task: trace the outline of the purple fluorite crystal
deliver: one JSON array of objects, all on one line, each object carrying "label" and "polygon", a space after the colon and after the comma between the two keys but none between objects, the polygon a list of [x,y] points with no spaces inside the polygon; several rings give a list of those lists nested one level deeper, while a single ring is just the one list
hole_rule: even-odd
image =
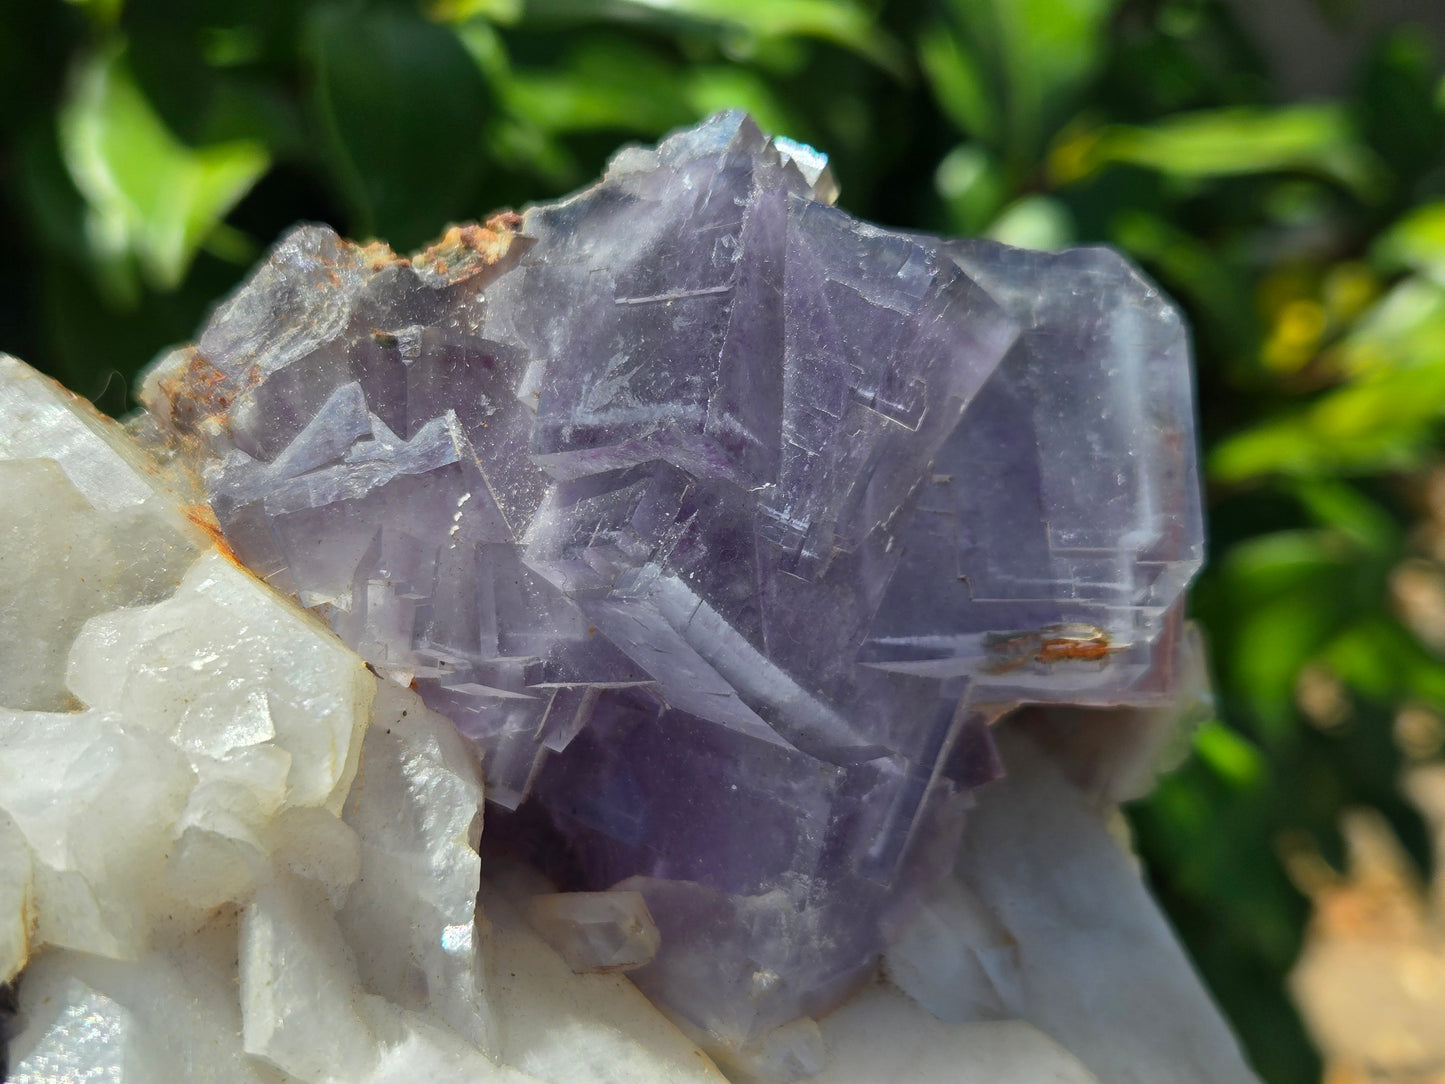
[{"label": "purple fluorite crystal", "polygon": [[1155,706],[1171,696],[1180,659],[1180,594],[1202,558],[1186,338],[1175,310],[1119,257],[1101,249],[1045,254],[881,230],[830,206],[834,185],[816,151],[766,137],[742,114],[722,114],[655,147],[623,150],[598,184],[567,199],[457,231],[410,262],[310,226],[290,233],[191,347],[164,361],[147,382],[147,402],[203,466],[204,487],[227,540],[242,560],[322,614],[376,669],[414,687],[484,749],[490,799],[514,814],[515,835],[571,887],[640,891],[662,934],[659,954],[633,977],[662,1004],[722,1042],[742,1044],[800,1014],[824,1011],[865,977],[919,887],[935,874],[972,789],[1001,772],[988,725],[1013,703]]}]

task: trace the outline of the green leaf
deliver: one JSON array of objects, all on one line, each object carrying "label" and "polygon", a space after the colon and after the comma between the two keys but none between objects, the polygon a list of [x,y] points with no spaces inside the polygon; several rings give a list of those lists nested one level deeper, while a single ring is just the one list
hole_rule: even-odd
[{"label": "green leaf", "polygon": [[696,116],[686,103],[682,72],[657,51],[626,37],[593,35],[560,58],[560,64],[543,69],[516,69],[505,87],[509,112],[546,133],[611,130],[650,135],[692,121]]},{"label": "green leaf", "polygon": [[271,163],[266,149],[254,141],[238,140],[197,148],[185,147],[162,123],[131,79],[119,47],[94,53],[81,67],[73,87],[58,116],[58,138],[66,168],[87,204],[87,233],[94,259],[115,290],[126,291],[126,268],[134,259],[147,280],[162,290],[174,289],[184,277],[196,253],[226,215],[266,171]]},{"label": "green leaf", "polygon": [[1346,539],[1331,531],[1281,531],[1252,538],[1229,549],[1221,563],[1222,582],[1235,611],[1228,630],[1216,630],[1215,645],[1228,699],[1247,709],[1268,744],[1276,746],[1289,742],[1293,736],[1295,684],[1301,667],[1316,656],[1356,611],[1363,586],[1356,553]]},{"label": "green leaf", "polygon": [[1359,75],[1356,97],[1362,131],[1395,173],[1404,187],[1436,165],[1445,141],[1445,117],[1433,100],[1434,81],[1440,66],[1439,52],[1429,32],[1422,26],[1407,23],[1389,30],[1372,47]]},{"label": "green leaf", "polygon": [[877,22],[869,10],[850,0],[529,0],[525,9],[527,21],[553,19],[605,20],[650,25],[663,29],[701,28],[718,32],[730,39],[733,53],[748,53],[759,43],[772,39],[810,38],[829,42],[859,55],[902,79],[911,71],[906,52]]},{"label": "green leaf", "polygon": [[265,76],[262,35],[257,27],[229,27],[230,34],[211,28],[149,22],[129,30],[126,53],[127,70],[154,111],[182,142],[196,146],[239,139],[260,142],[278,159],[303,157],[310,146],[301,111],[290,92]]},{"label": "green leaf", "polygon": [[1353,558],[1353,552],[1340,536],[1332,532],[1315,529],[1293,529],[1252,536],[1230,548],[1219,562],[1220,570],[1234,598],[1250,604],[1270,601],[1310,591],[1319,580],[1331,578]]},{"label": "green leaf", "polygon": [[105,26],[113,26],[119,21],[124,5],[124,0],[67,0],[73,5],[83,10],[98,24]]},{"label": "green leaf", "polygon": [[1445,416],[1445,365],[1423,365],[1413,369],[1387,373],[1336,389],[1301,411],[1282,417],[1275,417],[1223,440],[1209,459],[1209,474],[1217,481],[1238,482],[1274,474],[1305,477],[1405,470],[1418,466],[1428,453],[1434,429]]},{"label": "green leaf", "polygon": [[1254,789],[1264,780],[1266,767],[1263,757],[1257,748],[1246,739],[1217,720],[1212,720],[1200,726],[1194,734],[1194,749],[1204,762],[1224,781],[1238,789]]},{"label": "green leaf", "polygon": [[778,93],[776,88],[756,72],[737,65],[689,66],[686,73],[684,95],[689,107],[696,116],[703,117],[725,109],[743,109],[753,117],[763,131],[805,140],[812,138],[805,120],[789,107],[786,97]]},{"label": "green leaf", "polygon": [[970,236],[980,233],[995,219],[1005,198],[1005,186],[1000,167],[995,157],[979,144],[965,143],[956,147],[943,158],[935,173],[935,188],[948,210],[949,222],[953,232]]},{"label": "green leaf", "polygon": [[1063,203],[1051,197],[1036,194],[1023,197],[1004,209],[984,234],[989,238],[1015,247],[1054,252],[1071,244],[1074,239],[1074,225],[1068,210]]},{"label": "green leaf", "polygon": [[998,105],[988,86],[988,79],[980,62],[962,47],[957,36],[945,24],[939,23],[923,30],[918,43],[919,61],[932,85],[934,96],[940,108],[960,129],[982,143],[997,146],[1002,122]]},{"label": "green leaf", "polygon": [[1380,165],[1368,148],[1358,141],[1345,110],[1337,105],[1307,104],[1276,109],[1234,108],[1179,114],[1150,126],[1113,125],[1096,133],[1086,158],[1093,169],[1109,163],[1126,163],[1182,178],[1206,178],[1296,170],[1313,172],[1335,180],[1364,198],[1374,199],[1383,187]]},{"label": "green leaf", "polygon": [[1270,420],[1224,439],[1208,457],[1208,474],[1216,482],[1235,483],[1256,479],[1273,474],[1300,475],[1332,471],[1335,467],[1331,449],[1323,445],[1302,418]]},{"label": "green leaf", "polygon": [[1209,458],[1209,476],[1217,482],[1238,483],[1276,475],[1310,477],[1334,474],[1357,475],[1408,470],[1420,465],[1428,449],[1428,433],[1416,425],[1391,431],[1381,428],[1353,433],[1344,438],[1332,438],[1309,412],[1265,423],[1223,440]]},{"label": "green leaf", "polygon": [[427,5],[428,15],[438,21],[459,23],[474,19],[479,19],[510,26],[521,20],[524,7],[523,0],[431,0]]},{"label": "green leaf", "polygon": [[327,137],[326,160],[351,209],[354,234],[382,236],[400,250],[413,247],[435,235],[450,218],[473,216],[487,209],[472,204],[484,166],[488,93],[480,71],[455,34],[407,9],[398,7],[357,8],[346,4],[330,4],[313,11],[306,46],[313,73],[314,106]]},{"label": "green leaf", "polygon": [[483,18],[474,18],[459,22],[452,28],[458,40],[488,84],[497,91],[504,91],[512,79],[511,62],[501,35],[491,22]]},{"label": "green leaf", "polygon": [[1334,348],[1340,367],[1354,377],[1368,377],[1390,372],[1439,366],[1445,368],[1445,287],[1423,277],[1410,277],[1398,283],[1359,319]]},{"label": "green leaf", "polygon": [[969,134],[999,152],[1018,175],[1028,171],[1041,153],[1046,140],[1074,108],[1076,95],[1101,67],[1108,43],[1107,26],[1118,0],[950,0],[943,20],[923,30],[919,45],[920,58],[941,108]]},{"label": "green leaf", "polygon": [[1376,613],[1363,613],[1356,622],[1342,631],[1324,650],[1322,657],[1335,673],[1355,690],[1380,702],[1397,702],[1408,695],[1440,705],[1445,703],[1445,667],[1423,649],[1415,637],[1384,612],[1383,605]]},{"label": "green leaf", "polygon": [[1406,268],[1419,271],[1427,275],[1436,283],[1445,289],[1445,201],[1437,201],[1414,208],[1379,238],[1374,247],[1372,255],[1389,269]]},{"label": "green leaf", "polygon": [[1293,487],[1293,494],[1319,524],[1338,531],[1361,549],[1377,558],[1391,560],[1398,557],[1403,541],[1401,527],[1393,516],[1354,485],[1340,479],[1310,479],[1297,482]]}]

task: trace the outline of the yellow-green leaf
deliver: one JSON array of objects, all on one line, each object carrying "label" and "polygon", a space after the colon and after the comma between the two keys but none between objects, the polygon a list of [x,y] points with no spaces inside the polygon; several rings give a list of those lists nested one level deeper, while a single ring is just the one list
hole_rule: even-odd
[{"label": "yellow-green leaf", "polygon": [[1072,243],[1074,239],[1074,225],[1068,209],[1059,201],[1049,196],[1035,194],[1023,197],[1006,207],[984,234],[990,238],[1015,247],[1047,251],[1056,251]]},{"label": "yellow-green leaf", "polygon": [[1438,201],[1415,208],[1385,233],[1375,245],[1374,256],[1391,269],[1407,268],[1419,271],[1429,276],[1438,284],[1445,287],[1445,201]]},{"label": "yellow-green leaf", "polygon": [[900,77],[909,73],[907,56],[895,39],[882,30],[870,10],[851,0],[531,0],[525,6],[526,18],[605,19],[631,23],[645,22],[694,24],[754,39],[811,38],[827,41],[858,54]]},{"label": "yellow-green leaf", "polygon": [[1380,165],[1367,147],[1357,140],[1345,110],[1337,105],[1309,104],[1273,109],[1243,107],[1179,114],[1151,126],[1115,125],[1095,133],[1088,150],[1093,169],[1111,162],[1131,164],[1182,178],[1204,178],[1302,169],[1330,177],[1365,197],[1373,196],[1381,187]]},{"label": "yellow-green leaf", "polygon": [[1194,748],[1201,758],[1224,781],[1240,789],[1249,789],[1263,780],[1265,769],[1264,758],[1258,749],[1237,732],[1216,720],[1211,720],[1199,727],[1194,736]]},{"label": "yellow-green leaf", "polygon": [[59,141],[66,167],[87,204],[89,236],[97,261],[114,266],[134,260],[147,280],[159,289],[172,289],[183,279],[195,255],[231,209],[269,168],[270,158],[263,145],[242,139],[193,149],[180,142],[155,113],[131,77],[118,47],[93,54],[80,70],[58,117]]},{"label": "yellow-green leaf", "polygon": [[443,22],[461,23],[474,19],[481,19],[504,25],[512,25],[519,21],[523,12],[523,0],[431,0],[426,6],[427,14],[435,20]]}]

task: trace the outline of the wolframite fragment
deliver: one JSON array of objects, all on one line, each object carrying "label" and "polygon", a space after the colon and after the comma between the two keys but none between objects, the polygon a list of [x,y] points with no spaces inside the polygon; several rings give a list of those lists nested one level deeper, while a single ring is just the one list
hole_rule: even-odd
[{"label": "wolframite fragment", "polygon": [[860,222],[830,204],[836,188],[821,157],[730,112],[650,147],[620,151],[599,183],[569,198],[458,230],[410,261],[312,225],[292,231],[190,346],[165,359],[147,379],[146,404],[197,470],[226,541],[241,561],[321,615],[378,673],[410,687],[481,746],[494,825],[566,889],[635,893],[655,921],[661,946],[632,979],[707,1042],[744,1060],[776,1027],[830,1010],[858,988],[902,929],[916,948],[918,901],[951,867],[975,789],[1006,771],[990,728],[1009,708],[1030,703],[1045,746],[1092,750],[1074,776],[1102,792],[1152,733],[1192,668],[1180,597],[1203,557],[1188,348],[1177,311],[1118,256],[1102,249],[1046,254],[898,232]]}]

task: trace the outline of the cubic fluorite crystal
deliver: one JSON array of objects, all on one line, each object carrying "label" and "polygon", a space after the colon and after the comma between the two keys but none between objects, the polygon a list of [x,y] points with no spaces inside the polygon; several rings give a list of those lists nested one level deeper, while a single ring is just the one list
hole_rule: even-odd
[{"label": "cubic fluorite crystal", "polygon": [[[1146,788],[1179,718],[1206,684],[1181,597],[1202,552],[1187,338],[1170,303],[1111,251],[1041,253],[885,230],[838,211],[825,159],[732,113],[614,158],[601,182],[565,200],[457,228],[410,260],[312,225],[292,231],[190,345],[152,369],[128,438],[8,360],[0,375],[0,765],[0,981],[50,941],[22,977],[17,1079],[33,1084],[83,1072],[133,1084],[161,1079],[382,1083],[418,1079],[613,1083],[744,1082],[984,1079],[1241,1084],[1253,1078],[1098,810]],[[490,808],[478,858],[479,788],[469,749],[479,749]]]},{"label": "cubic fluorite crystal", "polygon": [[1202,554],[1187,345],[1176,311],[1114,253],[1093,249],[1050,255],[885,231],[828,205],[834,185],[816,153],[766,136],[736,112],[614,158],[602,182],[565,200],[458,231],[410,262],[309,226],[290,233],[198,338],[153,371],[144,395],[153,413],[187,442],[226,540],[242,561],[319,613],[380,672],[414,688],[484,749],[490,799],[514,812],[515,833],[566,887],[639,892],[656,920],[662,947],[636,983],[703,1033],[740,1046],[799,1016],[822,1014],[859,985],[945,852],[970,791],[1001,771],[987,725],[1005,703],[1147,705],[1173,696],[1182,648],[1179,599]]}]

